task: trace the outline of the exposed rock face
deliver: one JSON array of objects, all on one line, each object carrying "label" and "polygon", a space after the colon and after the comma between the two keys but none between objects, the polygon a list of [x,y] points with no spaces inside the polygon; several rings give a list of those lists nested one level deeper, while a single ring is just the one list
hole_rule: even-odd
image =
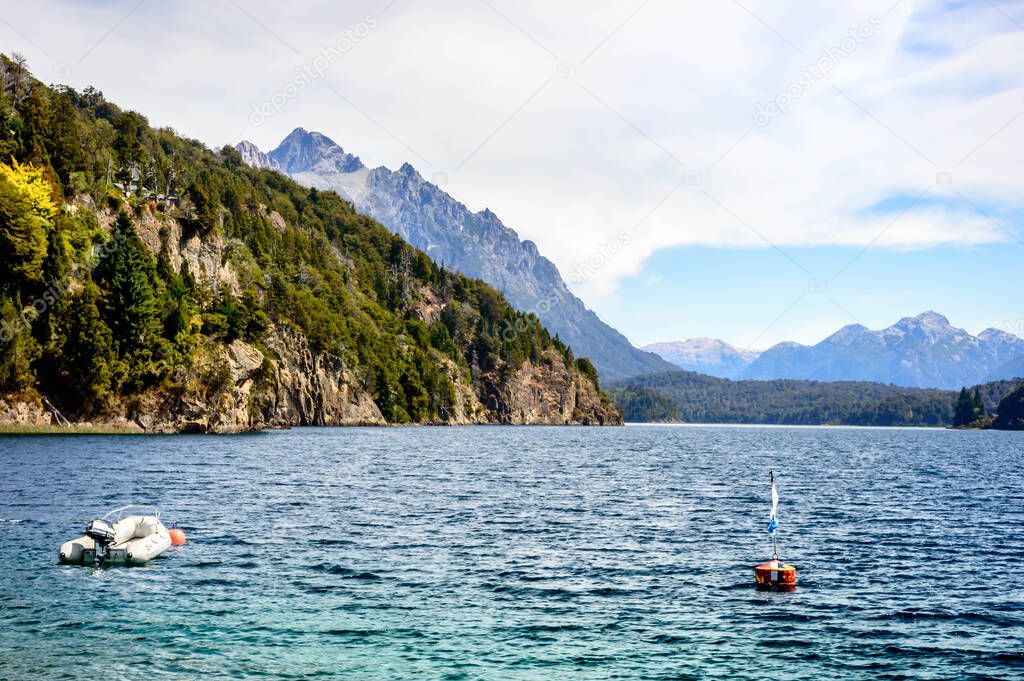
[{"label": "exposed rock face", "polygon": [[365,425],[386,425],[385,421],[371,395],[357,385],[354,378],[339,358],[314,352],[303,335],[294,330],[278,327],[270,337],[268,347],[274,353],[271,374],[265,382],[268,386],[257,401],[260,420],[272,426],[312,425],[317,426]]},{"label": "exposed rock face", "polygon": [[38,400],[12,399],[6,399],[0,396],[0,424],[11,424],[33,426],[50,426],[53,420],[49,411]]},{"label": "exposed rock face", "polygon": [[499,422],[519,425],[528,424],[561,425],[575,423],[586,425],[618,425],[622,422],[618,414],[589,381],[582,379],[580,375],[569,370],[560,354],[550,350],[536,363],[528,360],[504,382],[494,382],[501,387],[485,399],[491,409],[499,415]]},{"label": "exposed rock face", "polygon": [[266,341],[271,354],[268,358],[256,347],[239,340],[225,346],[211,342],[199,351],[194,370],[177,376],[174,385],[153,390],[121,410],[109,423],[120,428],[136,426],[143,432],[172,433],[176,432],[229,433],[302,426],[387,425],[371,396],[358,386],[339,358],[313,352],[302,334],[288,327],[276,326],[269,331]]},{"label": "exposed rock face", "polygon": [[536,314],[547,328],[558,335],[579,355],[590,358],[605,381],[647,373],[671,370],[673,366],[654,354],[635,349],[623,335],[600,320],[569,289],[553,263],[541,255],[533,242],[523,241],[490,210],[475,213],[433,183],[427,181],[408,163],[395,172],[384,167],[367,169],[360,160],[320,133],[311,133],[299,128],[292,132],[277,149],[265,155],[249,142],[240,143],[237,148],[252,166],[279,169],[306,186],[335,191],[352,201],[358,210],[382,223],[414,246],[429,254],[435,261],[471,277],[479,278],[502,291],[515,308]]},{"label": "exposed rock face", "polygon": [[297,128],[274,150],[266,155],[269,162],[286,173],[309,171],[320,173],[350,173],[365,169],[359,158],[344,151],[341,147],[325,136],[316,132],[311,133],[301,128]]},{"label": "exposed rock face", "polygon": [[281,170],[280,166],[251,142],[245,141],[241,141],[236,147],[245,163],[251,167],[271,169],[272,170]]}]

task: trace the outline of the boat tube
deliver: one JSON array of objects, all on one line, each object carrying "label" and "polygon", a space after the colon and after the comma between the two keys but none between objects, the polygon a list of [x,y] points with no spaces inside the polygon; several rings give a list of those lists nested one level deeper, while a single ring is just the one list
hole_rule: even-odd
[{"label": "boat tube", "polygon": [[63,543],[59,550],[60,562],[66,564],[101,566],[106,565],[142,565],[157,557],[171,546],[172,540],[166,527],[161,523],[159,510],[151,506],[128,505],[111,511],[101,518],[91,521],[87,526],[85,536]]}]

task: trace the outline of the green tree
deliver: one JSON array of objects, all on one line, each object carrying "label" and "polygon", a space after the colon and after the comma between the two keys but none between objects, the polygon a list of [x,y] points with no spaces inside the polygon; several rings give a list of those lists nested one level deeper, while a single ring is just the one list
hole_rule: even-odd
[{"label": "green tree", "polygon": [[146,118],[136,112],[122,112],[117,118],[115,122],[116,135],[113,145],[122,166],[141,163],[143,155],[142,141],[144,132],[148,125]]},{"label": "green tree", "polygon": [[150,273],[152,266],[151,258],[138,236],[127,214],[122,211],[117,218],[114,233],[117,244],[107,263],[108,283],[104,304],[105,317],[114,337],[115,344],[121,357],[133,356],[148,348],[157,336],[156,311]]},{"label": "green tree", "polygon": [[590,360],[584,356],[580,358],[576,359],[576,365],[579,371],[585,376],[591,380],[596,388],[599,388],[599,383],[598,372]]},{"label": "green tree", "polygon": [[40,282],[43,278],[43,264],[46,254],[48,223],[33,207],[30,197],[7,176],[0,172],[0,287],[5,284],[19,288],[27,282]]},{"label": "green tree", "polygon": [[35,376],[32,370],[32,365],[40,353],[39,346],[31,334],[31,330],[22,315],[21,305],[6,298],[0,298],[0,392],[15,392],[31,387],[35,382]]},{"label": "green tree", "polygon": [[98,292],[95,285],[89,283],[83,292],[72,300],[62,326],[63,345],[58,359],[62,390],[70,407],[80,412],[99,413],[107,407],[111,396],[111,384],[117,361],[114,350],[114,340],[110,328],[104,323],[98,307]]},{"label": "green tree", "polygon": [[996,429],[1017,430],[1024,430],[1024,385],[1021,386],[1001,400],[998,409],[998,414],[993,424]]},{"label": "green tree", "polygon": [[956,403],[953,423],[954,427],[965,427],[974,421],[976,407],[973,396],[969,392],[966,387],[963,387],[960,392]]}]

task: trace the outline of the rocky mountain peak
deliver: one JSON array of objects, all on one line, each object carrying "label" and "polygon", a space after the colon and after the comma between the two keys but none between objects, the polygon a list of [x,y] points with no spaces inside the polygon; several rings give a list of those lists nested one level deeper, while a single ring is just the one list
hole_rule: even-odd
[{"label": "rocky mountain peak", "polygon": [[921,329],[935,331],[945,331],[953,329],[948,319],[944,316],[933,311],[927,311],[915,317],[904,317],[895,324],[894,327],[907,330]]},{"label": "rocky mountain peak", "polygon": [[757,350],[740,349],[724,341],[707,337],[699,337],[683,341],[656,343],[644,346],[644,350],[657,354],[680,368],[725,378],[737,378],[746,368],[760,354]]},{"label": "rocky mountain peak", "polygon": [[410,163],[406,162],[401,165],[398,171],[399,174],[413,181],[420,182],[424,182],[423,178],[417,170]]},{"label": "rocky mountain peak", "polygon": [[989,342],[1008,343],[1012,344],[1017,343],[1024,345],[1024,340],[1018,336],[1002,330],[990,327],[978,334],[978,338],[984,341]]},{"label": "rocky mountain peak", "polygon": [[846,325],[822,342],[829,343],[847,344],[859,340],[872,332],[866,327],[860,323]]},{"label": "rocky mountain peak", "polygon": [[322,173],[348,173],[363,169],[365,167],[357,156],[346,153],[342,147],[326,136],[318,132],[310,132],[300,127],[292,131],[279,146],[268,154],[269,158],[278,164],[285,173],[315,172]]},{"label": "rocky mountain peak", "polygon": [[244,162],[249,166],[262,169],[281,170],[280,166],[265,153],[260,150],[256,145],[246,139],[237,144],[235,148],[240,154]]}]

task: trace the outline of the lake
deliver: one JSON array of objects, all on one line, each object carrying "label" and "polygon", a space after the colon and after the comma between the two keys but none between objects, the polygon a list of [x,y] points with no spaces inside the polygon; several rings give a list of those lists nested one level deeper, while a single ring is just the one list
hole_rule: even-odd
[{"label": "lake", "polygon": [[[849,678],[979,679],[1024,677],[1024,433],[938,430],[689,426],[604,428],[479,427],[459,428],[308,429],[233,437],[0,437],[0,678],[154,678],[552,679]],[[56,548],[110,508],[132,502],[159,504],[166,524],[178,522],[190,540],[143,568],[97,569],[56,565]],[[799,568],[799,588],[793,593],[758,592],[753,586],[753,566],[770,558],[768,470],[775,470],[780,494],[780,554]]]}]

